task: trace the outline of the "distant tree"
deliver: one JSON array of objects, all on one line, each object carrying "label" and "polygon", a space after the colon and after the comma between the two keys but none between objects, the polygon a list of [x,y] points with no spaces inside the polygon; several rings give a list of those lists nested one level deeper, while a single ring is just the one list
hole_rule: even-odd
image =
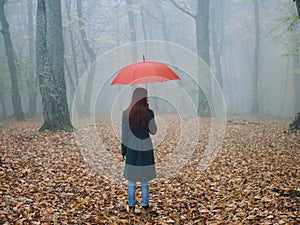
[{"label": "distant tree", "polygon": [[[196,14],[191,13],[190,11],[185,8],[180,6],[175,0],[171,0],[171,1],[176,7],[187,15],[193,18],[195,22],[196,36],[197,53],[200,58],[209,66],[210,66],[209,42],[209,0],[197,0],[197,5]],[[199,88],[199,95],[198,114],[201,115],[199,114],[209,115],[210,111],[207,99],[204,94],[202,90]]]},{"label": "distant tree", "polygon": [[259,111],[258,92],[258,81],[259,65],[259,61],[260,41],[260,32],[259,13],[259,5],[258,0],[255,0],[254,2],[254,6],[255,26],[255,40],[254,57],[253,80],[253,95],[252,110],[251,110],[253,114],[257,114]]},{"label": "distant tree", "polygon": [[[287,28],[281,31],[279,35],[287,35],[287,41],[284,45],[287,47],[286,52],[283,54],[288,57],[287,64],[287,68],[289,65],[289,59],[291,59],[292,65],[293,84],[294,102],[294,108],[293,112],[298,115],[300,111],[300,65],[299,54],[300,48],[299,50],[300,45],[299,36],[300,36],[299,29],[299,20],[297,12],[294,12],[294,9],[291,7],[287,14],[282,15],[278,20],[279,23],[275,26],[274,26],[273,30],[282,30],[282,26]],[[284,8],[287,8],[287,5],[283,5]],[[288,75],[287,71],[286,77]],[[285,103],[283,101],[282,105]],[[287,70],[288,71],[288,67]]]},{"label": "distant tree", "polygon": [[68,40],[70,44],[71,52],[71,59],[72,63],[71,64],[73,68],[73,69],[69,67],[67,60],[66,58],[65,61],[65,65],[67,74],[69,77],[71,89],[72,93],[75,93],[79,80],[79,74],[77,58],[76,50],[74,30],[73,30],[71,25],[73,21],[72,19],[71,12],[71,0],[66,0],[65,3],[65,7],[67,15],[67,18],[69,26],[66,29],[66,33],[68,33],[70,39]]},{"label": "distant tree", "polygon": [[126,0],[127,8],[128,18],[130,34],[130,41],[132,42],[136,42],[137,40],[136,30],[135,19],[134,10],[132,0]]},{"label": "distant tree", "polygon": [[[135,10],[135,6],[133,4],[132,0],[126,0],[127,9],[127,13],[129,26],[130,38],[130,42],[136,42],[137,40],[136,16]],[[137,49],[136,48],[132,48],[132,55],[133,59],[134,59],[138,60],[137,51]]]},{"label": "distant tree", "polygon": [[296,6],[299,19],[300,19],[300,0],[294,0],[292,1],[296,2]]},{"label": "distant tree", "polygon": [[92,47],[91,47],[86,34],[85,28],[85,24],[82,13],[82,0],[77,0],[77,14],[79,26],[79,30],[81,38],[84,48],[88,54],[90,58],[91,68],[87,71],[89,71],[88,78],[84,95],[83,104],[85,105],[83,106],[84,114],[89,114],[91,98],[93,86],[94,77],[95,75],[96,65],[95,60],[96,62],[96,54]]},{"label": "distant tree", "polygon": [[293,39],[292,37],[293,45],[293,50],[294,50],[292,58],[293,66],[293,74],[294,92],[294,111],[297,112],[295,113],[300,112],[300,70],[299,51],[299,34],[298,25],[296,22],[293,26],[292,30],[293,32]]},{"label": "distant tree", "polygon": [[6,85],[5,78],[6,72],[4,68],[6,67],[1,65],[2,63],[0,65],[1,70],[0,68],[0,102],[2,109],[2,113],[5,119],[6,116],[7,118],[6,107],[5,109],[6,90]]},{"label": "distant tree", "polygon": [[34,44],[34,35],[33,14],[33,5],[32,0],[27,0],[28,16],[28,41],[29,57],[28,55],[29,61],[27,83],[29,90],[29,105],[27,114],[29,117],[33,117],[36,114],[37,110],[37,104],[38,84],[36,75],[35,62],[34,64],[35,59]]},{"label": "distant tree", "polygon": [[[6,102],[7,88],[6,82],[8,75],[9,72],[8,71],[5,52],[4,47],[4,45],[0,45],[0,102],[2,110],[2,115],[4,118],[7,117],[7,114],[5,106]],[[0,41],[2,41],[2,36],[0,36]]]},{"label": "distant tree", "polygon": [[37,24],[36,39],[37,76],[38,75],[43,107],[44,123],[40,130],[40,131],[47,130],[55,131],[60,130],[65,130],[70,131],[73,129],[71,124],[66,94],[66,89],[64,73],[64,48],[62,32],[61,4],[61,0],[38,0],[36,24]]},{"label": "distant tree", "polygon": [[[300,37],[298,25],[299,27],[299,25],[297,20],[295,16],[293,17],[288,17],[291,22],[291,23],[289,27],[292,33],[292,46],[293,52],[291,53],[292,57],[293,67],[293,73],[294,93],[294,112],[297,113],[298,117],[298,121],[299,121],[300,103],[300,65],[299,54],[300,48],[299,35]],[[298,16],[300,12],[300,1],[297,0]]]},{"label": "distant tree", "polygon": [[212,13],[210,17],[211,19],[211,24],[212,42],[213,58],[214,56],[216,71],[216,77],[221,88],[222,90],[223,86],[223,78],[221,64],[221,57],[223,48],[224,36],[224,6],[225,0],[213,0],[215,1],[211,1],[211,11]]},{"label": "distant tree", "polygon": [[295,16],[293,17],[288,17],[291,22],[289,28],[291,32],[291,47],[292,51],[289,53],[292,57],[292,70],[293,76],[294,96],[294,112],[299,114],[300,110],[300,65],[299,54],[300,48],[299,50],[300,44],[299,39],[300,33],[299,35],[298,23],[296,18]]},{"label": "distant tree", "polygon": [[192,14],[191,12],[184,8],[179,5],[176,1],[172,0],[171,1],[176,7],[187,15],[191,17],[195,20],[196,27],[196,36],[197,52],[198,54],[204,61],[208,66],[210,65],[209,54],[209,0],[197,0],[197,4],[198,4],[196,12],[196,14]]},{"label": "distant tree", "polygon": [[22,109],[22,107],[20,94],[19,87],[19,80],[18,82],[19,72],[16,65],[17,58],[16,60],[16,58],[13,46],[9,29],[9,24],[6,18],[4,7],[4,6],[7,1],[8,0],[0,0],[0,18],[2,27],[2,31],[1,31],[3,35],[5,48],[7,59],[8,66],[10,74],[12,90],[11,99],[12,97],[12,103],[14,111],[14,113],[18,121],[26,120]]}]

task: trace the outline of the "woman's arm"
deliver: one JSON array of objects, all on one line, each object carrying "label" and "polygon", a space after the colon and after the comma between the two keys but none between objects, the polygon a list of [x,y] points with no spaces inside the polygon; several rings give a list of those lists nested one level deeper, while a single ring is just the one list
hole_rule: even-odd
[{"label": "woman's arm", "polygon": [[125,112],[123,112],[122,117],[122,123],[121,140],[121,148],[123,157],[123,159],[126,154],[127,150],[127,146],[129,134],[129,122],[125,114]]},{"label": "woman's arm", "polygon": [[150,120],[148,126],[150,134],[154,135],[157,131],[157,127],[156,126],[154,113],[151,109],[150,111]]}]

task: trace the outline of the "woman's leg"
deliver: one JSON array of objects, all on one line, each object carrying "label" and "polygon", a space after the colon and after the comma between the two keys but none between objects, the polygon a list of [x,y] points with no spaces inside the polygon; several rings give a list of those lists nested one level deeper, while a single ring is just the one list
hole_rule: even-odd
[{"label": "woman's leg", "polygon": [[141,182],[142,190],[142,206],[144,207],[148,207],[149,205],[149,186],[148,182]]},{"label": "woman's leg", "polygon": [[128,181],[128,205],[131,207],[135,206],[136,201],[135,197],[136,183],[131,181]]}]

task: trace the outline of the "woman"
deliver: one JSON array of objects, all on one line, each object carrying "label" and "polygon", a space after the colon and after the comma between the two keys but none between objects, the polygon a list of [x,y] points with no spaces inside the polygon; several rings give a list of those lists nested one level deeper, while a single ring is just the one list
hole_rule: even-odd
[{"label": "woman", "polygon": [[154,112],[149,108],[148,101],[147,90],[143,88],[136,88],[133,93],[130,105],[123,113],[122,118],[122,153],[123,157],[126,161],[123,175],[128,181],[128,204],[129,212],[134,212],[136,200],[135,198],[136,182],[141,182],[142,190],[142,207],[144,212],[148,212],[149,206],[149,181],[156,177],[153,147],[151,138],[149,134],[155,134],[157,130],[154,118]]}]

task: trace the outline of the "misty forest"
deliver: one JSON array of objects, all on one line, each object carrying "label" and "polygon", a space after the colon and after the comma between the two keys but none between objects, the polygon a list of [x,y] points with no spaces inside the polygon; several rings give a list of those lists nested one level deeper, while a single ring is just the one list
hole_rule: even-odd
[{"label": "misty forest", "polygon": [[[28,224],[37,225],[62,224],[300,224],[300,0],[72,0],[0,0],[0,206],[0,224]],[[138,181],[136,188],[136,204],[133,212],[129,210],[127,181],[123,176],[125,161],[122,151],[123,125],[122,112],[129,106],[135,87],[141,87],[147,90],[149,107],[154,111],[157,134],[151,135],[157,175],[149,184],[149,210],[145,211],[142,205],[142,188]],[[149,79],[139,83],[123,83],[115,79],[131,64],[144,65],[159,62],[175,73],[178,78],[157,81]],[[130,73],[135,74],[138,68]]]}]

